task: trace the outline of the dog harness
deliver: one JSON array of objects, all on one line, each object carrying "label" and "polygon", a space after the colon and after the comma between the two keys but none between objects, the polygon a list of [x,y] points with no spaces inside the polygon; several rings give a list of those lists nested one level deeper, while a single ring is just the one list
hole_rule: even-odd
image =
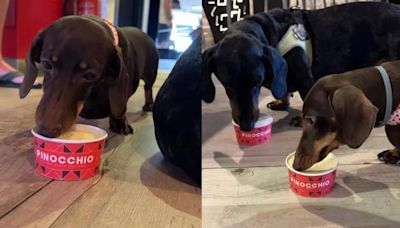
[{"label": "dog harness", "polygon": [[392,114],[389,119],[387,123],[387,125],[396,126],[394,125],[399,125],[400,123],[400,104]]},{"label": "dog harness", "polygon": [[296,47],[299,47],[303,49],[306,53],[310,64],[312,63],[312,45],[306,30],[303,24],[294,24],[289,27],[287,31],[279,42],[277,47],[280,54],[283,56],[291,50]]},{"label": "dog harness", "polygon": [[381,66],[376,66],[376,67],[380,74],[383,80],[385,88],[386,96],[386,106],[385,113],[383,121],[380,122],[378,126],[389,125],[394,126],[400,124],[400,105],[398,105],[395,111],[391,113],[393,102],[391,82],[389,77],[385,69]]},{"label": "dog harness", "polygon": [[111,30],[113,35],[114,41],[115,46],[118,47],[119,41],[118,33],[116,29],[112,23],[105,19],[102,19],[104,23],[106,23]]}]

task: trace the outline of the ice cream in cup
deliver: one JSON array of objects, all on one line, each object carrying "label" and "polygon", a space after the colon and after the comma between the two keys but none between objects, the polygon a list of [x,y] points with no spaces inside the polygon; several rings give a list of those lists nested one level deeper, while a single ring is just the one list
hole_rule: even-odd
[{"label": "ice cream in cup", "polygon": [[61,180],[79,180],[92,177],[99,173],[99,171],[101,160],[101,155],[104,149],[105,139],[107,136],[107,132],[99,128],[90,125],[76,124],[67,132],[56,138],[51,138],[45,137],[39,134],[33,129],[31,131],[34,136],[34,154],[36,161],[36,170],[39,174],[52,179]]},{"label": "ice cream in cup", "polygon": [[270,140],[271,138],[271,134],[273,118],[271,116],[265,115],[266,116],[261,116],[257,122],[256,121],[255,126],[253,130],[248,132],[240,130],[240,126],[236,123],[232,121],[236,135],[237,142],[242,145],[255,145],[264,143]]},{"label": "ice cream in cup", "polygon": [[330,153],[322,160],[306,170],[301,172],[294,169],[293,164],[295,156],[295,151],[286,157],[286,165],[288,169],[288,174],[290,186],[293,192],[299,195],[307,197],[319,197],[324,196],[330,192],[333,185],[334,185],[338,163],[336,156]]}]

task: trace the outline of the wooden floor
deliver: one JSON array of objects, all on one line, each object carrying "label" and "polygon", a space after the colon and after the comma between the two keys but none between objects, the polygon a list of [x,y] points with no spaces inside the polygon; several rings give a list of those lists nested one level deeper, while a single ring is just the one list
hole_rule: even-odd
[{"label": "wooden floor", "polygon": [[217,89],[216,100],[210,104],[203,103],[203,186],[202,190],[203,226],[208,228],[219,227],[247,227],[251,228],[264,227],[400,227],[400,167],[383,164],[377,161],[376,154],[391,147],[385,135],[383,128],[375,129],[364,145],[356,150],[352,150],[345,146],[334,152],[338,157],[340,163],[337,174],[337,183],[331,193],[325,198],[314,199],[297,196],[289,189],[288,175],[284,163],[285,157],[296,149],[301,133],[301,129],[290,127],[289,120],[300,112],[302,103],[297,94],[292,101],[292,109],[288,112],[267,110],[266,104],[273,99],[267,90],[263,90],[260,102],[260,110],[273,116],[274,120],[272,132],[272,140],[266,144],[251,147],[239,146],[236,142],[231,120],[228,99],[221,85],[217,83]]},{"label": "wooden floor", "polygon": [[[141,111],[144,100],[143,90],[141,86],[130,100],[128,108],[128,119],[135,130],[135,134],[125,137],[109,133],[104,154],[102,158],[102,168],[101,175],[84,181],[53,181],[39,175],[34,171],[33,140],[29,130],[34,126],[34,112],[42,93],[37,90],[31,92],[26,99],[19,100],[17,89],[0,88],[0,227],[111,227],[201,227],[201,190],[193,186],[192,183],[180,169],[176,168],[163,159],[155,140],[152,115]],[[108,129],[108,119],[94,121],[79,120],[81,122],[88,122]],[[153,91],[157,92],[166,77],[165,72],[159,76]]]}]

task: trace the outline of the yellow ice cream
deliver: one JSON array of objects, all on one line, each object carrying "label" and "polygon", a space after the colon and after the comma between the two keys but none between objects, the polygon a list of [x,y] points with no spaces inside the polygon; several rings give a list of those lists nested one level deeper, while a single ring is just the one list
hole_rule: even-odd
[{"label": "yellow ice cream", "polygon": [[[333,169],[336,165],[337,163],[335,156],[330,153],[321,161],[316,163],[308,169],[302,172],[307,173],[322,173],[329,170]],[[289,158],[288,163],[290,166],[291,167],[293,166],[294,158],[296,156],[291,156],[293,157]]]},{"label": "yellow ice cream", "polygon": [[69,131],[63,134],[56,138],[61,139],[78,140],[86,140],[95,139],[96,137],[96,135],[92,133],[88,132],[78,131]]}]

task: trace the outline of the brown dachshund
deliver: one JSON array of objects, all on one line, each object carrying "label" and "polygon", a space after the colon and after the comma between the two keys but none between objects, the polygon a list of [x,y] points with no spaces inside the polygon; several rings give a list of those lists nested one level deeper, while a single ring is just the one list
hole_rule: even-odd
[{"label": "brown dachshund", "polygon": [[151,111],[153,103],[152,87],[156,77],[158,65],[158,54],[152,39],[141,31],[133,27],[117,28],[107,22],[97,18],[91,17],[68,16],[60,19],[38,34],[32,43],[26,62],[27,68],[24,81],[20,88],[20,97],[24,98],[29,92],[38,73],[36,63],[41,63],[44,69],[44,93],[36,111],[36,123],[38,133],[50,137],[56,137],[69,129],[74,123],[78,115],[90,119],[95,119],[109,117],[111,130],[120,134],[132,134],[133,130],[126,120],[125,114],[128,99],[136,91],[140,79],[145,80],[145,100],[144,111]]},{"label": "brown dachshund", "polygon": [[[297,149],[293,167],[300,171],[305,170],[324,158],[328,153],[342,145],[347,145],[351,148],[358,148],[367,138],[371,132],[373,127],[377,126],[384,119],[386,104],[386,92],[383,80],[377,68],[373,67],[369,67],[340,74],[341,75],[332,75],[322,78],[314,85],[305,99],[303,107],[303,133]],[[378,154],[378,158],[386,163],[396,164],[400,159],[400,125],[393,126],[386,124],[385,128],[388,139],[393,144],[395,148],[391,150],[387,150]],[[400,103],[400,61],[385,62],[381,65],[386,71],[388,75],[392,86],[393,104],[391,108],[392,113]]]}]

